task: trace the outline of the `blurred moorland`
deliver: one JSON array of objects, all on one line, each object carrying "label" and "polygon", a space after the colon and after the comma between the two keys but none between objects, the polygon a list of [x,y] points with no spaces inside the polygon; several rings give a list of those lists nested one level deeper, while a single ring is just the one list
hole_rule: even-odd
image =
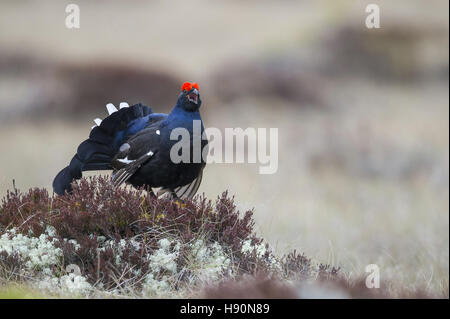
[{"label": "blurred moorland", "polygon": [[[105,103],[145,103],[158,112],[170,112],[183,81],[199,82],[203,102],[202,113],[207,127],[277,127],[279,131],[279,169],[275,175],[259,175],[257,164],[215,164],[207,166],[199,192],[212,199],[228,188],[242,212],[254,207],[257,231],[279,254],[295,249],[326,263],[340,266],[348,278],[363,275],[367,264],[379,264],[382,278],[395,282],[391,292],[395,297],[396,289],[425,289],[433,295],[448,297],[449,281],[449,41],[449,3],[445,1],[238,1],[217,2],[194,0],[187,2],[145,1],[77,1],[81,10],[81,29],[68,30],[64,25],[66,1],[8,0],[0,3],[0,193],[4,196],[14,180],[19,188],[46,187],[50,190],[54,175],[69,162],[79,143],[87,137],[94,117],[106,117]],[[367,3],[378,3],[381,10],[381,29],[367,29],[364,24]]]}]

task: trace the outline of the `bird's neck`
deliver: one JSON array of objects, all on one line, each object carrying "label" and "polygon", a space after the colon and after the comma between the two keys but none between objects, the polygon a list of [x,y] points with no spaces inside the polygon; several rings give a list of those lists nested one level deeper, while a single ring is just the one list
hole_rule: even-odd
[{"label": "bird's neck", "polygon": [[186,111],[182,106],[177,103],[173,109],[170,113],[168,117],[168,120],[172,122],[176,122],[180,121],[181,122],[197,120],[201,120],[200,112],[198,110],[194,111]]}]

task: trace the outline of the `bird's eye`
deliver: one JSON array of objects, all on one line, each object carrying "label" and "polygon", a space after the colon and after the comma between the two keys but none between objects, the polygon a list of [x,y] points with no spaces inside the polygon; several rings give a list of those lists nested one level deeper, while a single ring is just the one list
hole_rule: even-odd
[{"label": "bird's eye", "polygon": [[199,85],[197,83],[193,83],[192,86],[193,87],[198,90],[199,90]]}]

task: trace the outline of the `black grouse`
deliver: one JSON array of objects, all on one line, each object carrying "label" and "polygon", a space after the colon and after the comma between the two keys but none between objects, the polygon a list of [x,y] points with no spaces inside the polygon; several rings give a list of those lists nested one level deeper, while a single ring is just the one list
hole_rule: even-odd
[{"label": "black grouse", "polygon": [[[125,103],[121,103],[119,111],[111,104],[106,105],[110,115],[103,120],[95,119],[96,124],[91,131],[88,139],[80,144],[69,165],[58,173],[53,182],[53,188],[56,193],[61,195],[66,192],[71,192],[71,182],[82,177],[82,171],[101,170],[113,170],[111,182],[118,186],[125,182],[137,187],[160,188],[158,195],[168,192],[175,198],[192,198],[199,188],[202,178],[202,172],[206,164],[204,158],[195,153],[203,150],[208,143],[204,136],[204,128],[199,109],[202,103],[199,93],[199,87],[197,83],[185,82],[182,86],[177,102],[170,114],[154,113],[150,107],[140,104],[129,106]],[[173,130],[182,128],[189,132],[189,139],[181,144],[189,142],[187,150],[188,159],[179,162],[171,160],[171,150],[174,145],[181,142],[184,134],[174,134],[178,138],[170,137]],[[200,151],[194,147],[199,142],[193,139],[200,139]],[[195,136],[196,132],[196,124],[200,133]],[[185,147],[179,150],[186,151]]]}]

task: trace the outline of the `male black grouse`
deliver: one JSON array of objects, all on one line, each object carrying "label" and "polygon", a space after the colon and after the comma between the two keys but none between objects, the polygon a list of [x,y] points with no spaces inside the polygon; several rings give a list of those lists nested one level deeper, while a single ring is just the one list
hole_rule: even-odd
[{"label": "male black grouse", "polygon": [[[137,187],[162,188],[158,193],[170,192],[174,198],[192,198],[199,188],[205,163],[203,156],[198,161],[193,161],[194,153],[194,139],[200,136],[194,136],[195,131],[194,126],[200,124],[202,138],[204,129],[199,110],[201,103],[198,84],[185,82],[182,86],[177,102],[170,114],[153,113],[151,108],[140,103],[129,107],[127,103],[121,103],[119,111],[111,104],[106,105],[110,115],[103,120],[95,119],[96,124],[91,131],[88,139],[81,143],[69,165],[58,173],[53,182],[53,188],[56,193],[61,195],[66,192],[71,192],[71,184],[73,180],[82,178],[82,171],[97,170],[113,170],[112,181],[116,187],[125,182]],[[171,132],[178,128],[185,128],[189,133],[190,140],[189,157],[190,161],[175,163],[171,160],[170,154],[171,148],[180,140],[170,139]],[[206,139],[201,139],[201,151],[208,143]]]}]

